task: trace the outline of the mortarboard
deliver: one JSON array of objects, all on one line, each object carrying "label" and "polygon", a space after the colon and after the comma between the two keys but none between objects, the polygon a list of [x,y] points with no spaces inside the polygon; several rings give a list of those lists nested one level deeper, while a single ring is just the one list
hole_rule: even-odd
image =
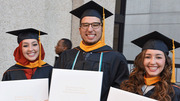
[{"label": "mortarboard", "polygon": [[19,44],[22,40],[27,39],[37,39],[38,41],[39,35],[40,32],[40,35],[47,35],[47,33],[37,30],[33,28],[25,28],[27,29],[23,29],[11,31],[5,32],[16,36],[18,36],[17,40]]},{"label": "mortarboard", "polygon": [[39,40],[39,51],[40,49],[39,56],[39,67],[42,67],[40,61],[41,63],[41,46],[40,35],[47,35],[47,33],[37,30],[33,28],[28,28],[24,29],[16,30],[7,32],[5,32],[16,36],[18,36],[17,40],[19,44],[22,40],[27,39],[35,39]]},{"label": "mortarboard", "polygon": [[142,48],[142,50],[149,49],[159,50],[162,51],[168,55],[169,53],[169,51],[171,51],[173,55],[172,56],[172,73],[171,82],[174,83],[176,82],[175,77],[175,53],[174,49],[180,47],[180,43],[175,41],[174,40],[169,38],[162,34],[156,31],[152,32],[148,34],[136,39],[132,41],[131,42],[138,46]]},{"label": "mortarboard", "polygon": [[[155,31],[153,32],[152,32],[148,34],[136,39],[132,41],[131,42],[138,46],[142,48],[142,50],[147,49],[151,49],[160,50],[167,54],[168,56],[169,51],[174,49],[172,48],[173,46],[172,39],[171,39],[160,33],[156,31]],[[179,43],[175,41],[174,42],[175,48],[176,48],[180,47],[180,43]]]},{"label": "mortarboard", "polygon": [[100,5],[93,1],[90,1],[81,6],[71,11],[70,13],[79,18],[80,18],[81,21],[83,17],[87,16],[91,16],[99,18],[102,22],[103,19],[103,33],[101,39],[102,42],[105,43],[105,18],[109,17],[114,14],[111,13],[111,12],[105,9]]},{"label": "mortarboard", "polygon": [[[103,15],[103,7],[93,1],[90,1],[85,4],[71,11],[70,13],[81,19],[86,16],[94,16],[100,18],[102,21]],[[111,12],[105,9],[104,10],[105,14],[105,18],[109,17],[109,16],[113,15]]]}]

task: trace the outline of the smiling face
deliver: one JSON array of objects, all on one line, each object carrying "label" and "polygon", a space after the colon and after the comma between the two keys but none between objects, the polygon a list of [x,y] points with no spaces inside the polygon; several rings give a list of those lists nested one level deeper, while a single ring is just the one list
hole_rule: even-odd
[{"label": "smiling face", "polygon": [[36,60],[39,55],[39,45],[37,40],[35,39],[26,39],[22,41],[22,52],[24,56],[27,60],[32,61]]},{"label": "smiling face", "polygon": [[[79,29],[81,37],[82,38],[85,45],[92,45],[96,43],[101,39],[102,31],[102,27],[100,24],[99,28],[92,28],[92,25],[89,25],[87,29],[85,29],[81,27]],[[89,23],[87,24],[94,23],[101,23],[100,19],[96,17],[91,17],[87,16],[83,18],[82,17],[81,23]]]},{"label": "smiling face", "polygon": [[165,66],[165,61],[166,61],[164,53],[162,51],[158,50],[147,49],[146,53],[145,54],[144,61],[144,65],[146,73],[146,77],[154,77],[160,75],[160,74],[163,70]]}]

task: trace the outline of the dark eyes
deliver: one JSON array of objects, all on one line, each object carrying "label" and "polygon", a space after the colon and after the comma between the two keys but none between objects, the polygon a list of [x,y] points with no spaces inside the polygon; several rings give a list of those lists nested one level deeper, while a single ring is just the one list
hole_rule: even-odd
[{"label": "dark eyes", "polygon": [[28,45],[23,45],[23,47],[28,47]]},{"label": "dark eyes", "polygon": [[37,46],[39,44],[33,44],[33,46]]},{"label": "dark eyes", "polygon": [[[30,45],[26,44],[24,45],[22,46],[24,47],[28,47]],[[37,46],[39,44],[36,43],[34,44],[31,45],[33,46]]]},{"label": "dark eyes", "polygon": [[96,22],[92,23],[81,23],[81,27],[84,29],[87,29],[91,24],[92,28],[97,29],[101,26],[101,23],[99,22]]},{"label": "dark eyes", "polygon": [[162,59],[162,57],[155,57],[158,59]]}]

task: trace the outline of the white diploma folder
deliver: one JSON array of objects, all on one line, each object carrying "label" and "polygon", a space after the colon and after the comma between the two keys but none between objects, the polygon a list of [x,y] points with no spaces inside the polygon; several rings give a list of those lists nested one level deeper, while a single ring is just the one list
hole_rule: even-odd
[{"label": "white diploma folder", "polygon": [[107,101],[158,101],[144,96],[143,96],[129,92],[119,89],[111,87],[109,92],[108,99]]},{"label": "white diploma folder", "polygon": [[0,101],[43,101],[48,99],[48,79],[32,79],[28,80],[20,80],[4,81],[0,82]]},{"label": "white diploma folder", "polygon": [[102,80],[102,72],[94,71],[76,70],[58,69],[53,69],[51,84],[50,90],[49,101],[100,101],[101,90]]}]

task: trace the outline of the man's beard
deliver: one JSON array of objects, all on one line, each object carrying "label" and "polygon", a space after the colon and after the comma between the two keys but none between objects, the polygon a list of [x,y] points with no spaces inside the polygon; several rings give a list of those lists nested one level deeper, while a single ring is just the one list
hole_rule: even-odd
[{"label": "man's beard", "polygon": [[94,42],[86,42],[84,39],[83,42],[84,44],[89,46],[92,45],[96,44],[100,39],[98,41]]}]

